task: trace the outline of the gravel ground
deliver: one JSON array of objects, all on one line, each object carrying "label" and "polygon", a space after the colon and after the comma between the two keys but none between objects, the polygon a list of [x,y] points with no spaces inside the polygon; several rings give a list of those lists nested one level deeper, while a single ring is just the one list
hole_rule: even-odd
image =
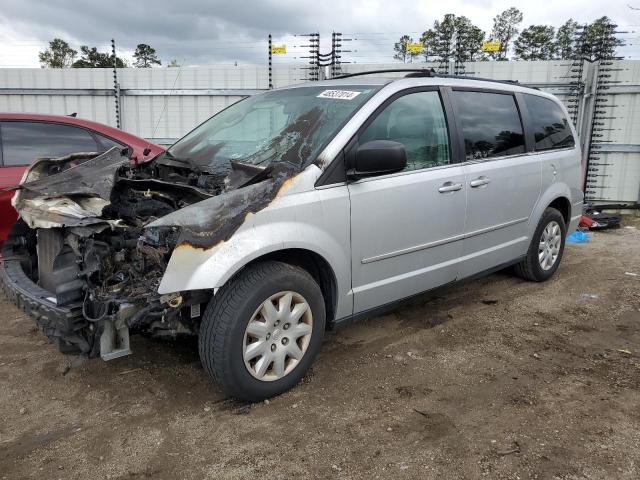
[{"label": "gravel ground", "polygon": [[526,283],[505,272],[420,297],[392,313],[329,332],[313,369],[298,388],[268,402],[248,406],[225,398],[200,367],[195,341],[163,342],[134,337],[134,355],[110,362],[70,360],[56,351],[25,316],[0,296],[0,478],[123,479],[279,478],[504,479],[640,479],[640,277],[624,273],[640,274],[640,220],[628,218],[620,230],[596,233],[588,244],[567,246],[562,266],[553,280],[543,284]]}]

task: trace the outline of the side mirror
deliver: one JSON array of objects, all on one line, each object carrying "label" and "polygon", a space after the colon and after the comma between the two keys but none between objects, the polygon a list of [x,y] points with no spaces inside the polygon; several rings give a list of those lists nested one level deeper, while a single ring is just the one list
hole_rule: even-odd
[{"label": "side mirror", "polygon": [[352,179],[356,179],[364,177],[382,175],[403,170],[407,163],[405,147],[401,143],[385,140],[373,140],[359,146],[356,151],[352,166],[347,172],[347,176]]}]

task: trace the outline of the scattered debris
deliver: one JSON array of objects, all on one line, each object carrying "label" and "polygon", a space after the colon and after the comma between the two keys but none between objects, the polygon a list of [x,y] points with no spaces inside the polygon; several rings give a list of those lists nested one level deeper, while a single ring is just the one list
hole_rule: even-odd
[{"label": "scattered debris", "polygon": [[245,415],[249,414],[251,409],[251,405],[246,405],[241,407],[240,407],[233,412],[237,415]]},{"label": "scattered debris", "polygon": [[270,404],[270,400],[269,399],[265,399],[264,401],[264,405],[268,405]]},{"label": "scattered debris", "polygon": [[421,415],[426,418],[429,418],[429,414],[425,412],[418,410],[414,408],[413,410],[417,413]]},{"label": "scattered debris", "polygon": [[123,375],[134,372],[141,370],[141,368],[132,368],[134,369],[125,370],[119,373],[119,375]]},{"label": "scattered debris", "polygon": [[577,230],[566,237],[566,244],[579,244],[588,242],[590,240],[591,236],[587,233]]},{"label": "scattered debris", "polygon": [[617,209],[622,205],[602,205],[586,204],[584,207],[584,212],[580,219],[579,226],[591,230],[601,230],[613,228],[618,228],[620,225],[621,217],[618,215],[601,213],[605,209]]},{"label": "scattered debris", "polygon": [[538,360],[542,359],[541,358],[539,354],[537,353],[533,353],[532,357],[533,355],[533,359],[534,358]]},{"label": "scattered debris", "polygon": [[505,450],[500,450],[496,452],[498,455],[503,456],[513,454],[517,454],[521,453],[521,449],[519,444],[517,443],[519,442],[513,442],[513,448]]},{"label": "scattered debris", "polygon": [[388,431],[386,432],[391,432],[393,430],[392,427],[388,427],[386,430]]},{"label": "scattered debris", "polygon": [[481,302],[486,305],[493,305],[498,303],[498,300],[490,299],[483,299]]},{"label": "scattered debris", "polygon": [[628,349],[618,349],[615,351],[628,355],[632,355],[632,352]]},{"label": "scattered debris", "polygon": [[631,272],[625,272],[625,275],[637,277],[638,276],[640,276],[640,274]]},{"label": "scattered debris", "polygon": [[599,297],[599,295],[598,294],[588,293],[583,293],[582,295],[581,293],[581,298],[586,299],[598,299]]},{"label": "scattered debris", "polygon": [[212,409],[208,406],[205,406],[203,410],[206,412],[208,412]]},{"label": "scattered debris", "polygon": [[22,407],[19,411],[20,414],[22,415],[26,414],[27,411],[25,407]]}]

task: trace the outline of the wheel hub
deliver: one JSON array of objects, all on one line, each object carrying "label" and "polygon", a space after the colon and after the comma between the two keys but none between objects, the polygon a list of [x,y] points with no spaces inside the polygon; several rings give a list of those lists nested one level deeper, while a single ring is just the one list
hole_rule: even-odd
[{"label": "wheel hub", "polygon": [[560,249],[562,242],[562,231],[559,224],[555,221],[550,221],[543,231],[539,241],[538,257],[540,266],[544,271],[551,269],[555,264],[559,255]]},{"label": "wheel hub", "polygon": [[276,342],[280,339],[283,332],[278,328],[276,328],[271,335],[272,340],[275,342]]},{"label": "wheel hub", "polygon": [[291,372],[305,355],[311,339],[313,322],[311,308],[303,296],[296,292],[290,291],[284,291],[273,295],[264,301],[256,310],[247,325],[244,337],[243,348],[243,354],[245,366],[251,375],[261,381],[273,381],[282,378]]}]

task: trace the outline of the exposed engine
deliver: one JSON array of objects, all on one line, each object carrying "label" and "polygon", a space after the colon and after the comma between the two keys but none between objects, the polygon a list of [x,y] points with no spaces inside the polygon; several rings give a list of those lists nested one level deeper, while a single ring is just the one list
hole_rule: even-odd
[{"label": "exposed engine", "polygon": [[[197,333],[201,304],[209,298],[208,292],[190,292],[161,295],[157,291],[172,251],[179,239],[180,226],[146,227],[150,222],[196,202],[263,180],[269,173],[268,169],[230,161],[230,171],[214,172],[199,169],[167,156],[142,165],[131,164],[115,149],[102,155],[86,154],[42,161],[34,165],[13,202],[31,229],[26,237],[25,246],[37,263],[31,267],[31,279],[50,293],[59,306],[81,304],[82,315],[92,328],[83,331],[94,352],[107,359],[130,353],[128,335],[129,329],[161,336],[174,336],[179,333]],[[100,163],[106,155],[111,155],[102,168]]]}]

